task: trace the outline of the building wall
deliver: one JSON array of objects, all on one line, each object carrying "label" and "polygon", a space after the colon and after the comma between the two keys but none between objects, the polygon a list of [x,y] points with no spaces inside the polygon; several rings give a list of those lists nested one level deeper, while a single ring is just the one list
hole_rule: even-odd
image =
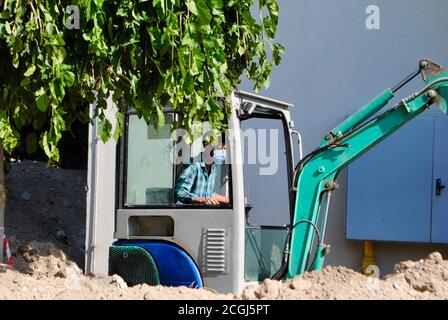
[{"label": "building wall", "polygon": [[[397,0],[388,1],[384,0],[296,0],[292,1],[280,0],[280,21],[277,40],[287,48],[281,65],[275,68],[272,74],[270,88],[260,94],[290,102],[295,105],[292,115],[296,127],[302,131],[305,154],[317,146],[328,131],[371,98],[387,87],[391,87],[416,68],[421,58],[430,58],[448,67],[448,19],[448,1],[440,0],[417,1]],[[329,218],[326,238],[332,249],[326,260],[326,264],[343,265],[356,269],[360,267],[362,256],[362,242],[345,240],[346,188],[346,175],[344,171],[339,177],[340,189],[334,195]],[[376,257],[382,274],[390,272],[397,261],[409,259],[419,259],[436,250],[440,251],[444,256],[448,254],[448,246],[437,246],[422,244],[408,244],[376,243]],[[366,26],[368,16],[365,12],[368,5],[376,5],[380,10],[380,29],[369,30]],[[397,97],[403,97],[411,91],[422,86],[422,81],[418,80],[408,89],[398,93]],[[251,92],[252,86],[245,80],[240,88]],[[439,112],[434,109],[426,112],[433,113]]]}]

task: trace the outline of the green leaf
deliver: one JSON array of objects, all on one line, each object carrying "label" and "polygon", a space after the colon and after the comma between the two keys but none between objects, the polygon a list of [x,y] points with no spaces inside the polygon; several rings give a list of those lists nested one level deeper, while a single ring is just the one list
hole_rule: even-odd
[{"label": "green leaf", "polygon": [[54,143],[54,139],[49,131],[45,131],[41,136],[39,143],[41,147],[44,151],[48,158],[57,161],[59,160],[59,153],[57,149],[55,148]]},{"label": "green leaf", "polygon": [[65,91],[64,87],[61,82],[60,79],[53,79],[49,84],[50,91],[53,98],[57,101],[61,101],[64,97],[65,95]]},{"label": "green leaf", "polygon": [[267,35],[269,36],[267,37],[273,38],[275,37],[276,29],[277,31],[277,26],[275,22],[270,18],[269,17],[265,17],[263,20],[263,25]]},{"label": "green leaf", "polygon": [[99,135],[104,144],[105,143],[106,143],[109,139],[111,136],[112,125],[110,121],[105,117],[99,121],[98,132]]},{"label": "green leaf", "polygon": [[192,94],[194,87],[194,80],[191,74],[187,74],[182,83],[183,83],[182,87],[183,91],[186,96],[190,96]]},{"label": "green leaf", "polygon": [[198,15],[198,9],[197,9],[195,1],[188,1],[187,0],[186,5],[189,11],[195,15]]},{"label": "green leaf", "polygon": [[35,100],[37,108],[42,112],[45,112],[47,109],[49,104],[50,98],[48,97],[44,88],[40,88],[36,93],[36,97]]},{"label": "green leaf", "polygon": [[279,7],[277,2],[272,0],[268,1],[267,1],[266,5],[269,12],[271,16],[273,16],[277,17],[279,14]]},{"label": "green leaf", "polygon": [[161,106],[157,104],[156,107],[157,119],[157,123],[156,127],[159,128],[163,128],[165,124],[165,117],[164,115],[162,106]]},{"label": "green leaf", "polygon": [[36,66],[34,65],[30,65],[24,74],[25,77],[29,77],[34,74],[35,70],[36,70]]},{"label": "green leaf", "polygon": [[241,57],[246,51],[246,48],[245,50],[244,45],[243,47],[242,45],[238,47],[238,52]]},{"label": "green leaf", "polygon": [[69,70],[64,70],[63,75],[63,79],[66,85],[69,87],[73,86],[73,85],[75,82],[75,74]]},{"label": "green leaf", "polygon": [[4,26],[5,28],[5,30],[7,34],[11,34],[12,32],[10,25],[10,24],[9,22],[5,22]]},{"label": "green leaf", "polygon": [[1,111],[3,112],[0,112],[0,137],[2,141],[2,145],[7,152],[10,153],[18,146],[20,139],[20,133],[13,129],[8,120],[8,118],[5,111]]},{"label": "green leaf", "polygon": [[[200,23],[200,25],[208,25],[210,22],[212,18],[210,11],[210,9],[207,5],[206,1],[204,0],[195,0],[193,5],[191,4],[193,1],[188,1],[187,6],[191,5],[190,6],[189,8],[191,12],[197,16]],[[190,9],[190,7],[193,8],[194,6],[194,10]]]},{"label": "green leaf", "polygon": [[118,142],[118,139],[123,136],[124,126],[124,120],[123,113],[119,111],[117,111],[115,115],[116,119],[116,124],[114,132],[114,138],[115,142]]},{"label": "green leaf", "polygon": [[214,8],[218,9],[222,9],[223,7],[223,1],[221,0],[211,0],[212,6]]},{"label": "green leaf", "polygon": [[192,75],[196,75],[200,73],[202,70],[203,65],[206,59],[205,55],[204,55],[199,47],[196,47],[193,52],[192,59],[191,73]]},{"label": "green leaf", "polygon": [[281,54],[285,53],[285,48],[281,45],[277,43],[275,44],[274,45],[272,51],[272,55],[274,63],[277,65],[279,65],[281,61]]}]

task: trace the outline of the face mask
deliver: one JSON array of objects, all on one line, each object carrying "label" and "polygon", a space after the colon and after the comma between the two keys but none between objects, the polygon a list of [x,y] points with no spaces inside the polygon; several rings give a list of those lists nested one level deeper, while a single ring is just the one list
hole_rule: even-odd
[{"label": "face mask", "polygon": [[215,164],[224,164],[226,160],[226,150],[222,149],[216,149],[218,150],[214,150],[213,155],[213,160]]}]

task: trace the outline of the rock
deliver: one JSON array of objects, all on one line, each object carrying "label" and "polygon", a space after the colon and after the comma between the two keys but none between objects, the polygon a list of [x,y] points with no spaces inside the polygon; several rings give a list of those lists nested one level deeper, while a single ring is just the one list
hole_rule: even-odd
[{"label": "rock", "polygon": [[70,266],[65,269],[66,276],[65,287],[69,289],[77,289],[81,288],[82,284],[82,282],[79,271],[78,269],[73,267],[74,266]]},{"label": "rock", "polygon": [[392,286],[393,286],[394,289],[399,290],[403,290],[404,287],[405,289],[405,284],[404,286],[402,282],[394,282]]},{"label": "rock", "polygon": [[110,283],[110,284],[119,288],[126,288],[128,287],[125,281],[118,275],[114,274]]},{"label": "rock", "polygon": [[76,274],[80,275],[84,273],[83,272],[76,263],[72,262],[70,262],[69,265],[68,269],[69,268],[70,268],[74,270]]},{"label": "rock", "polygon": [[22,200],[29,201],[31,198],[31,196],[29,192],[25,191],[23,191],[20,196]]},{"label": "rock", "polygon": [[416,278],[410,277],[406,277],[407,282],[408,282],[413,289],[417,291],[422,293],[429,292],[435,292],[439,290],[439,286],[435,279],[433,277],[427,276],[424,276]]},{"label": "rock", "polygon": [[434,261],[437,263],[439,263],[443,261],[443,259],[442,255],[438,252],[433,252],[428,255],[427,259]]},{"label": "rock", "polygon": [[274,299],[278,297],[279,296],[282,283],[279,281],[269,279],[265,279],[262,283],[259,288],[255,293],[256,296],[261,299]]},{"label": "rock", "polygon": [[153,300],[154,298],[154,294],[153,296],[152,292],[149,291],[145,293],[143,298],[145,299],[143,300]]},{"label": "rock", "polygon": [[255,292],[258,286],[254,285],[253,285],[246,287],[243,291],[241,297],[244,300],[253,300],[257,298]]},{"label": "rock", "polygon": [[[58,248],[51,243],[41,243],[34,241],[32,241],[25,246],[21,246],[18,251],[14,261],[14,268],[21,272],[33,275],[37,278],[40,277],[54,277],[59,271],[64,270],[67,266],[67,258],[62,250]],[[63,273],[59,273],[58,277],[63,276]]]},{"label": "rock", "polygon": [[291,289],[298,290],[306,290],[311,288],[312,286],[312,282],[304,279],[297,277],[290,282],[289,286]]},{"label": "rock", "polygon": [[61,241],[66,241],[67,239],[67,237],[64,230],[58,230],[55,234],[56,238]]},{"label": "rock", "polygon": [[448,271],[444,271],[442,274],[442,278],[444,281],[448,281]]},{"label": "rock", "polygon": [[424,293],[425,292],[433,292],[437,291],[437,288],[435,283],[433,282],[417,282],[412,284],[413,289],[420,292]]},{"label": "rock", "polygon": [[66,269],[62,269],[60,270],[56,273],[55,274],[54,276],[60,278],[67,278],[67,274]]},{"label": "rock", "polygon": [[395,265],[395,269],[394,267],[395,272],[400,273],[402,273],[408,270],[410,270],[416,267],[416,262],[408,260],[407,261],[403,261]]}]

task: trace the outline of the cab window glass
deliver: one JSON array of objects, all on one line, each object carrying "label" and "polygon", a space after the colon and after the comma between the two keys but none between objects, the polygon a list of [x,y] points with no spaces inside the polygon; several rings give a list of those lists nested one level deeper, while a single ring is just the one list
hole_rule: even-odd
[{"label": "cab window glass", "polygon": [[[290,222],[289,207],[289,193],[287,165],[287,157],[286,142],[284,138],[282,121],[268,118],[252,118],[241,122],[241,127],[243,131],[244,145],[244,183],[246,202],[247,224],[254,226],[281,226],[286,225]],[[247,134],[253,132],[253,135]]]},{"label": "cab window glass", "polygon": [[128,119],[124,166],[125,170],[124,206],[169,206],[176,207],[180,206],[225,207],[230,206],[230,166],[228,162],[229,153],[223,138],[218,143],[211,145],[203,144],[202,151],[194,152],[192,145],[187,145],[183,139],[176,141],[171,131],[171,125],[174,120],[174,114],[166,114],[165,126],[156,130],[152,126],[148,127],[143,119],[139,119],[137,115],[131,114]]},{"label": "cab window glass", "polygon": [[128,123],[129,124],[127,142],[127,159],[126,164],[127,182],[125,196],[125,203],[129,205],[164,204],[171,204],[173,201],[173,182],[174,178],[173,163],[171,153],[174,143],[170,138],[170,129],[173,119],[173,115],[166,115],[166,123],[164,127],[156,131],[152,126],[148,127],[146,123],[143,119],[139,119],[137,115],[130,115]]}]

